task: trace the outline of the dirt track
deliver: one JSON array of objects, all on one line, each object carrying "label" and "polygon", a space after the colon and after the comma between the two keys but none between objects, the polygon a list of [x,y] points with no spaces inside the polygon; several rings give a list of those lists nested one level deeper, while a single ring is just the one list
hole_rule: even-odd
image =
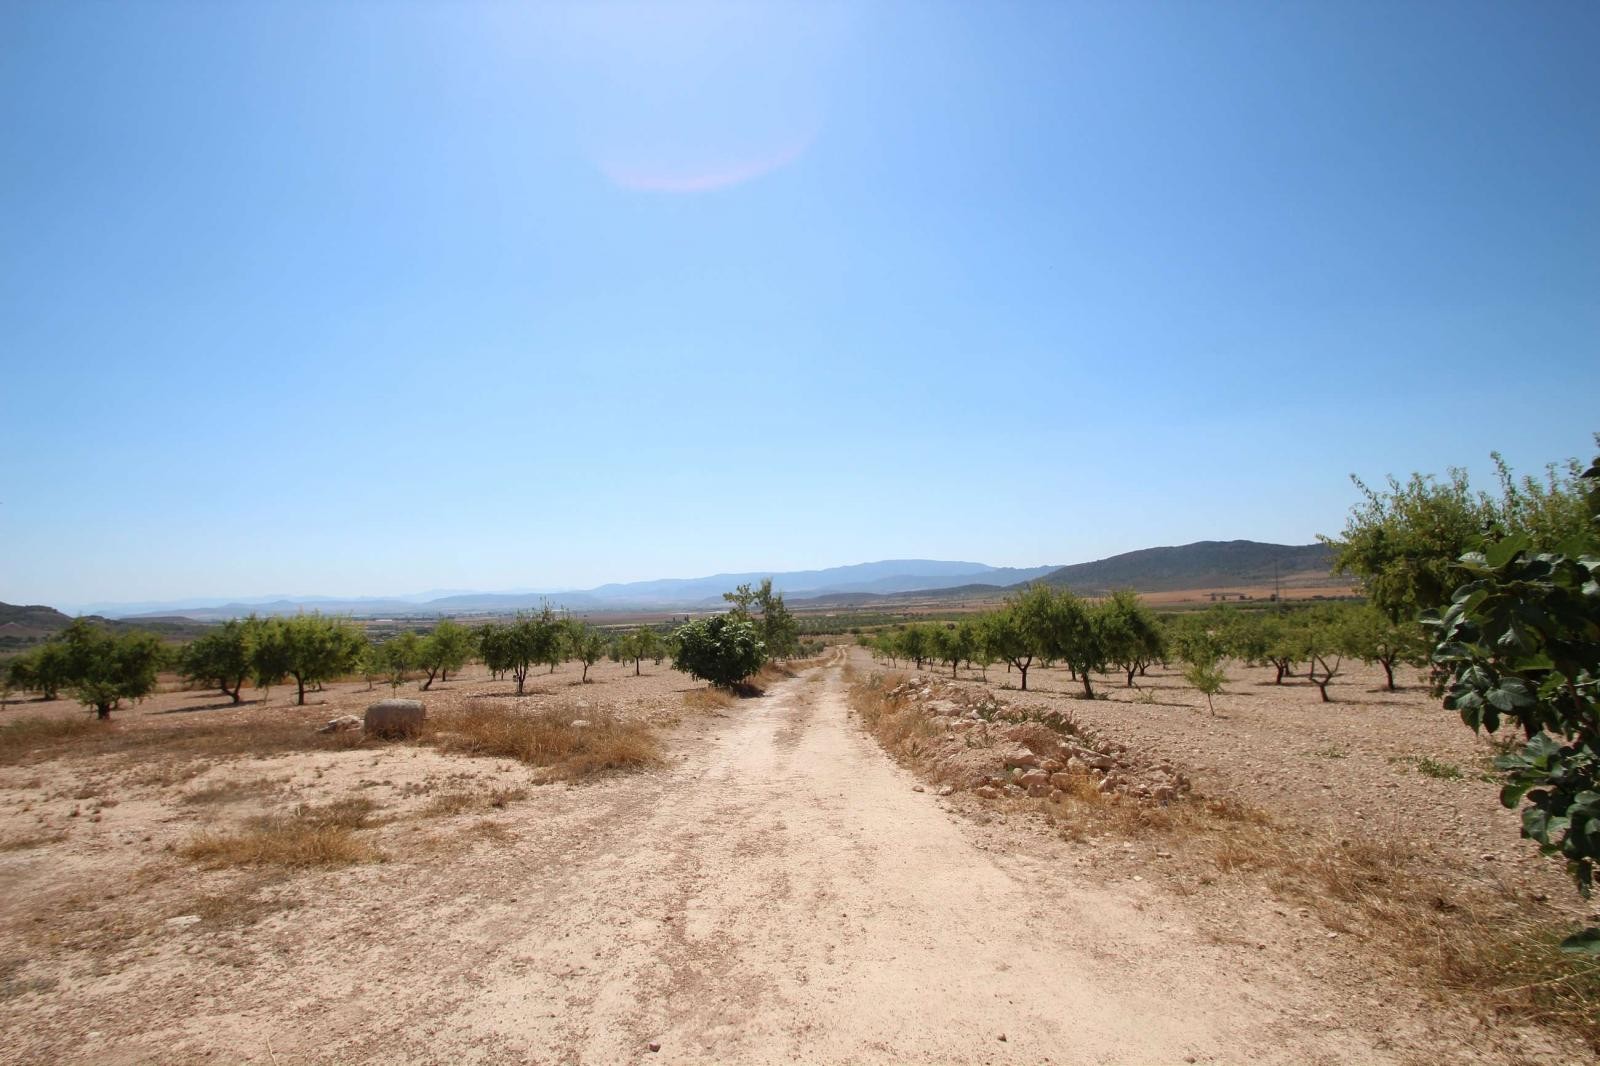
[{"label": "dirt track", "polygon": [[[15,1057],[32,1061],[477,1062],[806,1062],[1309,1063],[1405,1061],[1391,1043],[1345,1017],[1327,985],[1295,963],[1205,936],[1162,889],[1142,878],[1085,868],[1094,855],[1047,836],[1026,847],[1007,846],[982,820],[957,813],[890,761],[850,717],[838,660],[719,715],[693,718],[676,733],[667,769],[573,788],[543,787],[495,817],[510,836],[473,838],[466,818],[453,825],[451,849],[299,878],[303,904],[231,935],[196,926],[157,934],[141,959],[85,988],[66,980],[57,992],[0,1005]],[[393,775],[436,754],[396,749],[317,758],[330,775]]]},{"label": "dirt track", "polygon": [[308,1018],[301,1044],[279,1035],[276,1054],[351,1056],[552,1061],[871,1061],[1026,1062],[1341,1061],[1369,1057],[1368,1048],[1303,1028],[1293,1004],[1268,981],[1241,982],[1220,949],[1204,949],[1142,905],[1139,884],[1112,894],[1026,858],[1005,859],[986,850],[850,722],[837,667],[776,686],[769,696],[710,723],[669,773],[566,792],[520,809],[524,842],[473,864],[477,895],[427,960],[330,950],[325,965],[347,973],[392,965],[412,1019],[371,1032],[357,1020],[341,1035]]}]

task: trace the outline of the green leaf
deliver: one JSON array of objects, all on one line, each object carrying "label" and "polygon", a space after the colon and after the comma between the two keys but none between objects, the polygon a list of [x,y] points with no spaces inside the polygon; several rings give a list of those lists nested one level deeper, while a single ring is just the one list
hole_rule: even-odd
[{"label": "green leaf", "polygon": [[1560,943],[1560,949],[1563,953],[1592,955],[1600,956],[1600,929],[1589,927],[1579,932],[1566,938]]}]

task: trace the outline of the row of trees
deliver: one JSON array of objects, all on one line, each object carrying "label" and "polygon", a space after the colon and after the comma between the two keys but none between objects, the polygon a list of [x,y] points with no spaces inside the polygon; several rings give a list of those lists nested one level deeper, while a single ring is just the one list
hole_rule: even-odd
[{"label": "row of trees", "polygon": [[531,665],[548,663],[551,669],[570,658],[583,662],[584,672],[608,652],[616,659],[661,659],[667,646],[657,632],[644,627],[613,638],[576,619],[558,618],[548,611],[520,617],[510,625],[486,625],[474,629],[443,619],[428,635],[407,631],[373,643],[357,625],[345,619],[317,614],[230,620],[182,647],[168,645],[147,632],[117,633],[82,619],[75,620],[56,638],[7,664],[4,681],[9,689],[38,692],[49,700],[68,692],[105,718],[124,701],[139,700],[154,691],[158,672],[173,668],[190,684],[212,688],[240,704],[245,683],[264,689],[289,679],[296,685],[296,703],[304,705],[306,692],[336,678],[358,675],[397,684],[421,674],[420,687],[425,691],[479,657],[498,675],[513,674],[521,687]]},{"label": "row of trees", "polygon": [[590,667],[608,654],[615,662],[633,662],[636,675],[647,658],[659,664],[670,653],[680,669],[718,685],[733,686],[755,673],[769,658],[792,654],[798,647],[798,626],[768,579],[758,586],[744,585],[724,597],[732,606],[727,614],[689,623],[667,636],[647,625],[614,634],[549,609],[520,613],[508,624],[489,623],[470,629],[452,620],[442,620],[426,635],[408,631],[374,643],[352,621],[318,614],[230,620],[179,649],[166,645],[154,635],[137,631],[118,634],[79,618],[57,638],[8,664],[3,681],[9,688],[39,692],[51,700],[68,691],[105,718],[124,700],[137,700],[153,692],[159,671],[174,667],[189,683],[215,688],[237,704],[247,681],[262,689],[292,678],[301,706],[308,690],[352,673],[396,685],[420,673],[423,691],[478,657],[496,677],[512,676],[521,695],[530,672],[539,665],[554,669],[565,661],[580,661],[586,683]]},{"label": "row of trees", "polygon": [[950,624],[917,623],[863,640],[887,658],[913,661],[919,669],[930,659],[949,666],[954,677],[959,664],[977,665],[986,672],[988,666],[1001,661],[1019,672],[1021,689],[1027,690],[1028,672],[1037,663],[1066,665],[1082,686],[1085,698],[1093,698],[1093,675],[1114,667],[1126,674],[1129,686],[1136,675],[1164,657],[1164,634],[1157,616],[1131,592],[1121,591],[1099,602],[1090,602],[1064,589],[1038,583],[1012,597],[1002,609]]},{"label": "row of trees", "polygon": [[1350,603],[1254,612],[1223,605],[1201,612],[1159,616],[1128,590],[1094,603],[1061,589],[1035,585],[1009,600],[1003,609],[952,623],[916,623],[860,641],[889,659],[912,661],[919,669],[929,660],[949,666],[953,677],[961,663],[986,671],[989,665],[1002,661],[1019,673],[1021,689],[1027,689],[1029,671],[1034,665],[1062,664],[1081,685],[1085,698],[1093,698],[1094,675],[1117,671],[1131,688],[1152,663],[1182,662],[1197,689],[1219,691],[1209,679],[1221,676],[1219,663],[1226,658],[1275,669],[1277,684],[1302,672],[1329,702],[1328,688],[1347,657],[1383,667],[1388,690],[1395,690],[1395,668],[1426,663],[1427,642],[1420,624],[1393,621],[1375,608]]}]

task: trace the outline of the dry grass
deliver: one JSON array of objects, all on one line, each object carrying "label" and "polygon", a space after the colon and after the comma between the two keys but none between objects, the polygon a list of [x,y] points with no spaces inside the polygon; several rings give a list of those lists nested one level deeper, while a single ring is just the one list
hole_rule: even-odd
[{"label": "dry grass", "polygon": [[226,926],[250,926],[273,914],[299,908],[303,903],[297,898],[262,895],[261,890],[273,882],[258,881],[226,892],[204,894],[195,897],[188,903],[172,908],[182,913],[198,915],[209,931]]},{"label": "dry grass", "polygon": [[0,1001],[9,1000],[25,994],[46,992],[55,988],[59,982],[56,977],[40,978],[22,978],[20,974],[27,961],[19,958],[10,958],[0,962]]},{"label": "dry grass", "polygon": [[0,853],[19,851],[45,846],[65,840],[67,834],[60,832],[43,832],[28,835],[0,838]]},{"label": "dry grass", "polygon": [[[0,765],[13,765],[50,759],[66,753],[87,757],[125,755],[146,765],[152,754],[159,754],[166,763],[149,766],[149,773],[158,777],[170,771],[182,777],[186,762],[246,756],[258,757],[301,752],[346,750],[374,745],[359,730],[325,734],[315,731],[321,720],[298,712],[246,721],[227,721],[132,727],[119,721],[101,722],[88,718],[24,718],[0,727]],[[172,783],[163,778],[152,784]]]},{"label": "dry grass", "polygon": [[729,709],[738,703],[738,697],[733,693],[726,690],[708,686],[704,688],[694,689],[684,693],[683,702],[687,709],[696,711],[711,712]]},{"label": "dry grass", "polygon": [[924,771],[929,769],[922,757],[923,746],[919,741],[934,734],[934,728],[916,702],[903,695],[892,695],[892,690],[904,680],[904,675],[872,673],[863,678],[853,678],[848,696],[851,705],[860,715],[868,731],[874,735],[885,749],[898,758]]},{"label": "dry grass", "polygon": [[[432,719],[424,739],[445,751],[484,757],[506,758],[548,770],[547,780],[574,780],[606,771],[640,769],[659,760],[657,739],[646,724],[598,711],[575,711],[559,708],[524,711],[488,701],[474,700],[458,711],[447,711]],[[587,726],[572,725],[581,718]]]},{"label": "dry grass", "polygon": [[181,802],[192,805],[222,805],[256,798],[280,790],[290,779],[286,777],[277,779],[256,778],[223,782],[183,794],[180,798]]},{"label": "dry grass", "polygon": [[421,813],[425,817],[450,817],[473,811],[490,809],[503,810],[511,803],[527,798],[526,790],[501,788],[485,792],[474,792],[457,790],[435,795]]},{"label": "dry grass", "polygon": [[104,734],[112,727],[89,716],[69,718],[24,717],[0,726],[0,764],[15,764],[23,761],[38,749],[54,749],[66,743],[84,739],[95,734]]},{"label": "dry grass", "polygon": [[377,806],[365,798],[348,798],[318,807],[300,804],[290,815],[257,818],[244,831],[229,833],[201,831],[178,849],[180,854],[209,869],[245,866],[311,867],[344,865],[383,860],[382,854],[355,834],[378,823],[371,817]]}]

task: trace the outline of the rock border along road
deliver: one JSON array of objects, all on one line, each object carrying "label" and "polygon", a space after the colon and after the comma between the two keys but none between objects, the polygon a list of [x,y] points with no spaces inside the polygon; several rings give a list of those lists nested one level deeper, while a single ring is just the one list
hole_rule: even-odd
[{"label": "rock border along road", "polygon": [[1390,1061],[1355,1033],[1330,1026],[1289,975],[1250,974],[1240,961],[1254,954],[1206,943],[1164,910],[1153,886],[1129,881],[1107,886],[1071,874],[1069,862],[985,846],[984,829],[953,813],[890,760],[850,717],[839,659],[727,712],[690,725],[667,771],[564,792],[554,811],[537,801],[526,806],[525,838],[488,859],[480,885],[494,888],[476,921],[452,932],[454,964],[436,973],[432,994],[454,1003],[422,1031],[351,1033],[340,1055],[566,1062],[1004,1062],[1109,1063]]}]

